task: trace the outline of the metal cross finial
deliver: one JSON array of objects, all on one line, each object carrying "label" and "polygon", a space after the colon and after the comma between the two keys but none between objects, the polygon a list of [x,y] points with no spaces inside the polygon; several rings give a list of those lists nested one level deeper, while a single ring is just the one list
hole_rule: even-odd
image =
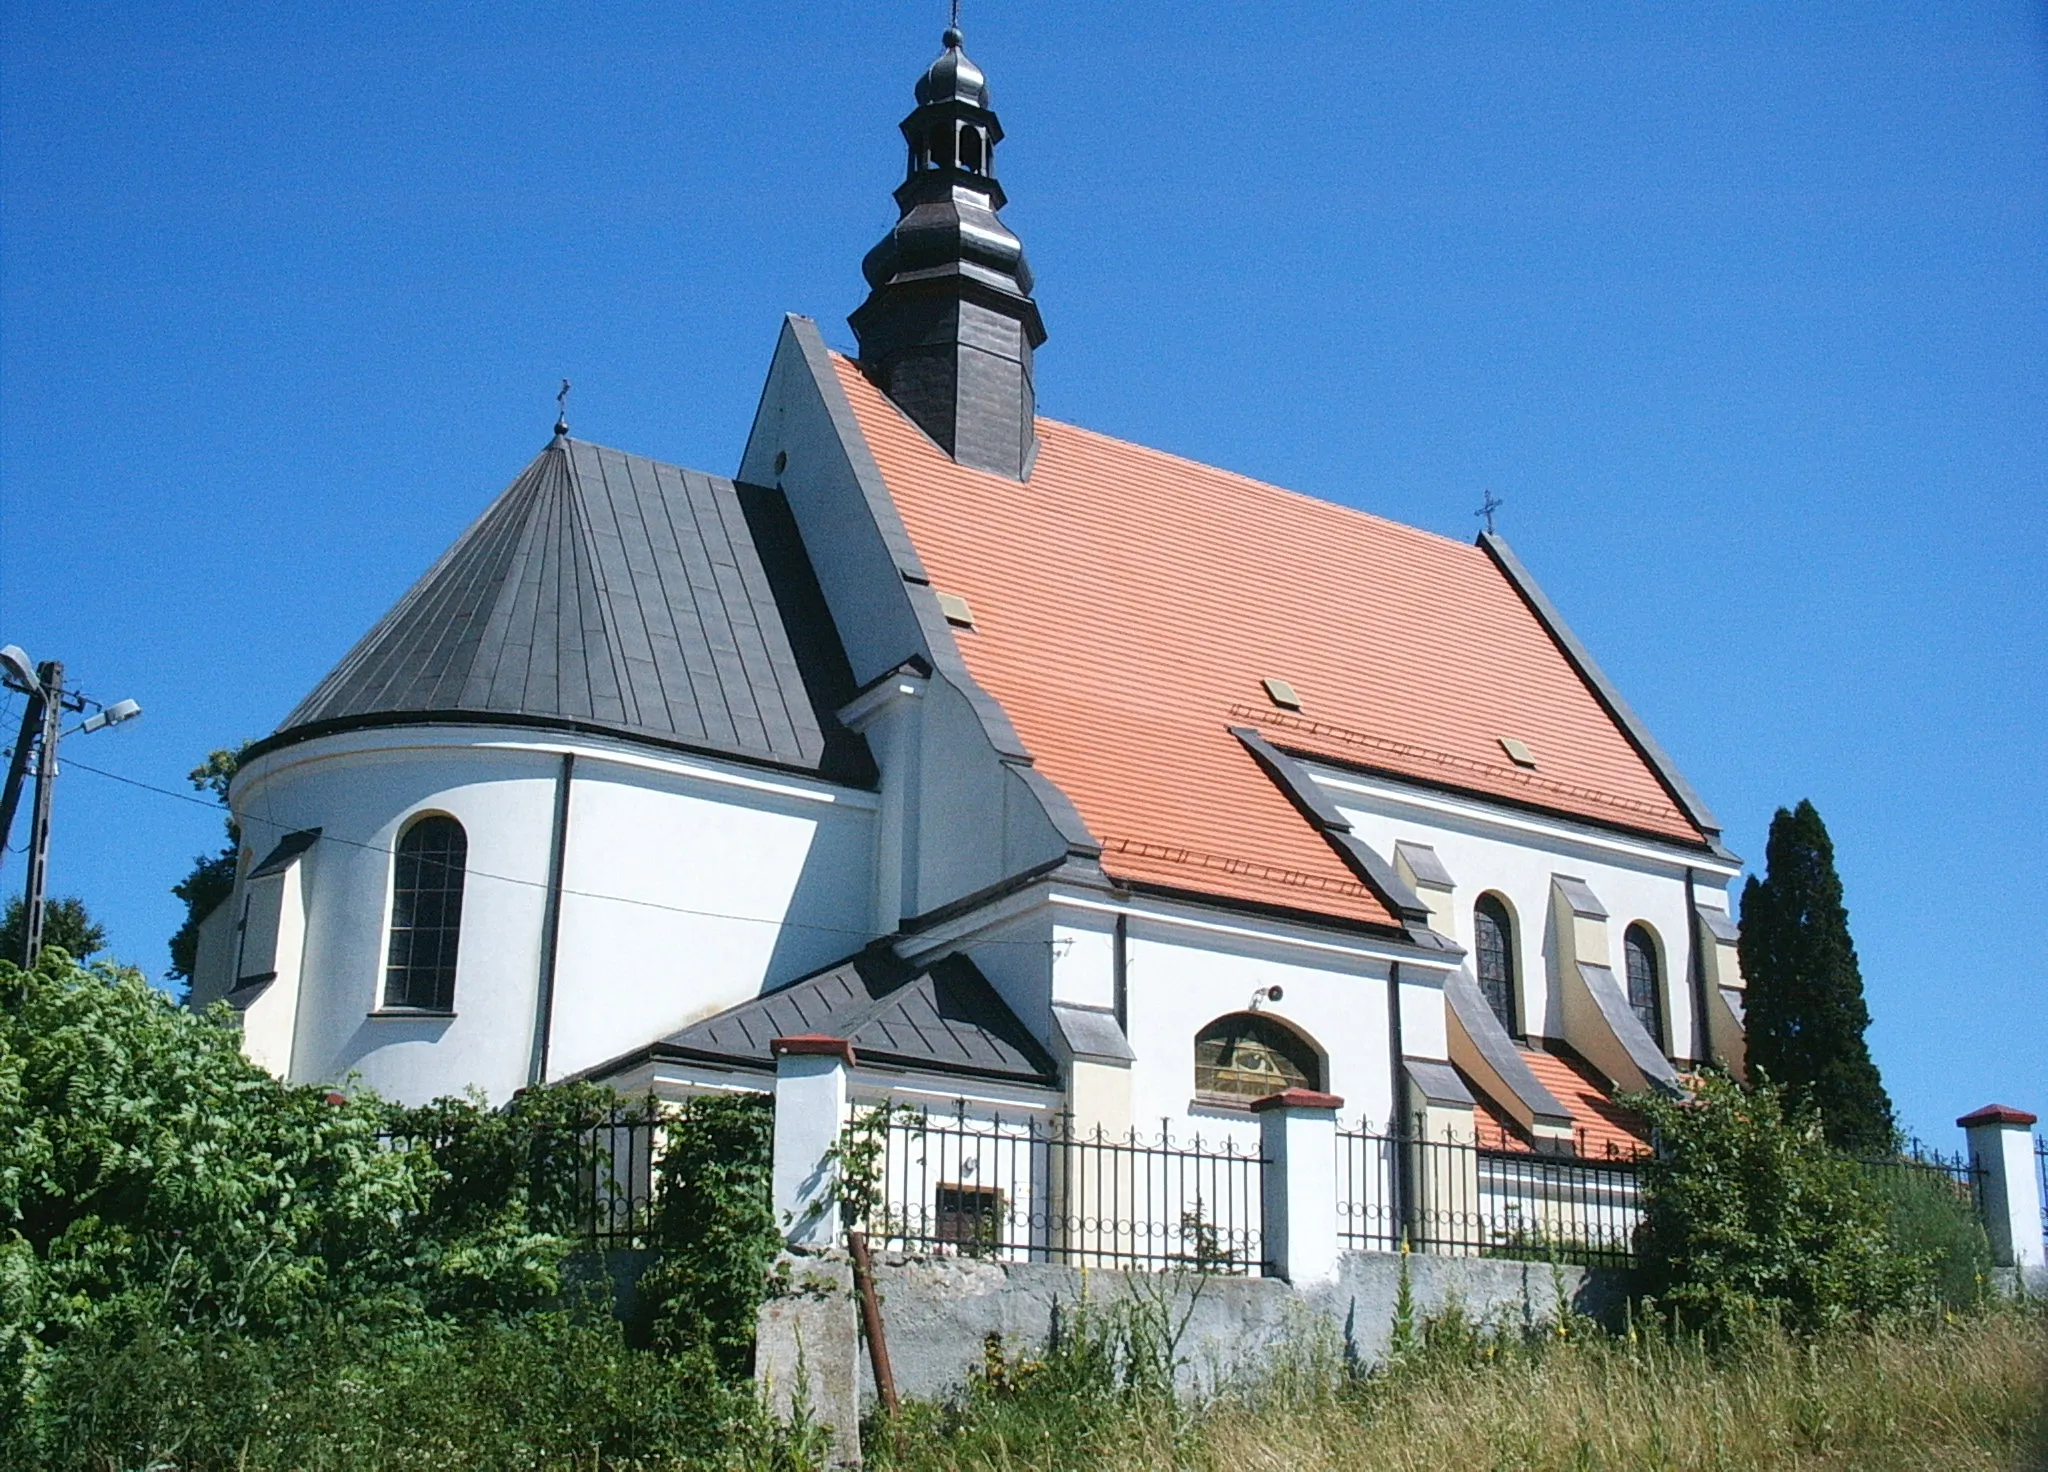
[{"label": "metal cross finial", "polygon": [[1488,490],[1480,507],[1475,516],[1484,518],[1486,532],[1492,535],[1495,531],[1495,512],[1506,503]]},{"label": "metal cross finial", "polygon": [[960,0],[951,0],[950,9],[950,29],[959,30]]},{"label": "metal cross finial", "polygon": [[571,382],[565,378],[557,395],[558,407],[558,418],[553,432],[559,436],[566,436],[568,429],[566,414],[566,403],[571,390]]}]

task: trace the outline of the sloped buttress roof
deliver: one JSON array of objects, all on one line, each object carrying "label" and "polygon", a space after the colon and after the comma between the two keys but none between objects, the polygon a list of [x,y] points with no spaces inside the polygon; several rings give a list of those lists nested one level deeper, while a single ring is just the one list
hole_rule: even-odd
[{"label": "sloped buttress roof", "polygon": [[[1231,728],[1251,728],[1279,749],[1706,847],[1714,841],[1659,768],[1664,761],[1562,630],[1490,551],[1051,420],[1037,420],[1040,454],[1026,483],[960,466],[938,449],[847,359],[835,358],[838,377],[934,589],[967,599],[974,622],[957,640],[970,673],[1006,710],[1041,771],[1066,793],[1101,844],[1103,869],[1123,881],[1386,926],[1395,919],[1259,766]],[[1291,683],[1301,709],[1279,709],[1261,685],[1269,677]],[[1526,743],[1534,769],[1513,762],[1501,738]]]},{"label": "sloped buttress roof", "polygon": [[804,769],[862,764],[828,714],[852,691],[851,676],[779,494],[559,435],[287,718],[272,741],[355,725],[470,718],[588,729]]},{"label": "sloped buttress roof", "polygon": [[772,1040],[813,1032],[847,1040],[861,1062],[904,1067],[916,1072],[997,1079],[1050,1086],[1058,1081],[1056,1066],[968,957],[952,954],[924,968],[912,968],[883,948],[874,948],[816,974],[697,1022],[654,1044],[654,1053],[773,1070]]}]

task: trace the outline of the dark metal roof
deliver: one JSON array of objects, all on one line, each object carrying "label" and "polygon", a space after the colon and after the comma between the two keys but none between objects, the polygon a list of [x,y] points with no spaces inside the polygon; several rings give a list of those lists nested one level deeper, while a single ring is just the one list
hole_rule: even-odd
[{"label": "dark metal roof", "polygon": [[829,717],[853,681],[798,544],[792,561],[779,494],[559,435],[289,716],[272,741],[355,725],[468,718],[591,729],[798,768],[866,767],[864,750]]},{"label": "dark metal roof", "polygon": [[968,957],[954,954],[916,971],[883,948],[872,948],[845,962],[694,1024],[656,1043],[653,1052],[772,1069],[771,1040],[809,1032],[850,1041],[860,1062],[898,1066],[921,1072],[998,1079],[1051,1086],[1058,1082],[1057,1067]]}]

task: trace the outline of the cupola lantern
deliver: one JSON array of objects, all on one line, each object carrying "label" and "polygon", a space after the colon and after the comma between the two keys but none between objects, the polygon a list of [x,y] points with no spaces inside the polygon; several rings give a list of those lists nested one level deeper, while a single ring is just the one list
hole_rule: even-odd
[{"label": "cupola lantern", "polygon": [[900,126],[908,147],[907,177],[895,192],[900,220],[862,262],[871,293],[849,320],[859,342],[861,368],[903,412],[960,464],[1021,479],[1027,478],[1036,451],[1033,351],[1046,339],[1022,245],[997,216],[1007,199],[994,175],[995,150],[1003,135],[981,70],[965,55],[959,30],[945,31],[943,52],[916,83],[916,107]]}]

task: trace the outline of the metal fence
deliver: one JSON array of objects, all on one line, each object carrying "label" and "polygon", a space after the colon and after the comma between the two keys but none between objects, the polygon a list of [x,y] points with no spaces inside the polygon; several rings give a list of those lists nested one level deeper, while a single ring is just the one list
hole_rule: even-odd
[{"label": "metal fence", "polygon": [[1350,1250],[1395,1251],[1405,1242],[1413,1250],[1446,1255],[1484,1256],[1623,1266],[1634,1262],[1633,1237],[1641,1219],[1636,1168],[1626,1160],[1604,1161],[1486,1148],[1475,1143],[1405,1134],[1379,1134],[1364,1128],[1338,1131],[1338,1222],[1341,1245]]},{"label": "metal fence", "polygon": [[493,1129],[494,1121],[435,1130],[385,1131],[378,1138],[387,1149],[424,1148],[447,1175],[449,1190],[470,1201],[521,1191],[538,1218],[564,1234],[584,1239],[597,1248],[644,1246],[651,1213],[655,1167],[661,1147],[662,1120],[640,1109],[615,1109],[594,1123],[537,1129],[527,1139],[524,1157],[508,1170],[501,1142],[485,1143],[475,1131]]},{"label": "metal fence", "polygon": [[1883,1187],[1893,1192],[1918,1188],[1948,1197],[1971,1212],[1982,1215],[1982,1171],[1966,1153],[1947,1154],[1930,1148],[1915,1138],[1897,1153],[1881,1157],[1860,1157],[1857,1163]]},{"label": "metal fence", "polygon": [[1152,1138],[1077,1131],[1069,1119],[972,1113],[962,1104],[950,1113],[901,1108],[890,1117],[882,1155],[881,1201],[866,1228],[875,1244],[912,1254],[1245,1275],[1263,1271],[1263,1160],[1228,1141],[1175,1140],[1167,1129]]}]

